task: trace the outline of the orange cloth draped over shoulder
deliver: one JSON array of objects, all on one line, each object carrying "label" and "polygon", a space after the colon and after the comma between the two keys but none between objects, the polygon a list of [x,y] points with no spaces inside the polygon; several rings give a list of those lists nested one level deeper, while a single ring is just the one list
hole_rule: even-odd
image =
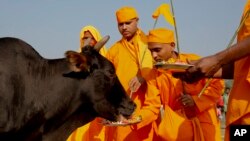
[{"label": "orange cloth draped over shoulder", "polygon": [[[250,57],[249,55],[235,62],[234,67],[234,81],[233,86],[230,93],[228,104],[229,102],[226,118],[226,130],[225,141],[229,141],[229,126],[233,124],[245,124],[249,125],[250,123],[250,94]],[[248,16],[248,17],[243,24],[242,28],[240,29],[238,33],[238,37],[237,41],[239,42],[247,37],[249,37],[250,33],[250,16]],[[246,13],[250,8],[250,0],[247,0],[247,2],[245,6],[242,18],[244,17]]]},{"label": "orange cloth draped over shoulder", "polygon": [[[80,32],[80,46],[79,51],[80,53],[82,46],[83,48],[84,42],[83,40],[82,40],[84,36],[84,33],[87,31],[89,31],[93,37],[97,42],[101,40],[102,38],[101,34],[100,33],[94,26],[89,25],[84,27],[83,27]],[[107,50],[105,46],[104,46],[100,49],[99,53],[100,51],[100,54],[104,56],[105,58],[107,51]]]},{"label": "orange cloth draped over shoulder", "polygon": [[160,97],[159,92],[155,85],[155,74],[152,70],[153,60],[150,52],[147,47],[146,37],[144,33],[139,29],[138,30],[133,38],[130,42],[123,38],[119,41],[114,44],[109,50],[107,54],[107,58],[113,63],[116,69],[116,73],[121,83],[125,89],[128,95],[130,95],[130,91],[128,85],[130,80],[138,74],[142,76],[146,81],[146,85],[142,85],[139,90],[132,95],[132,100],[136,103],[137,107],[133,116],[141,115],[143,121],[135,125],[130,126],[118,127],[106,127],[107,132],[106,136],[108,141],[152,141],[153,136],[154,132],[153,123],[157,118],[159,113],[160,103]]},{"label": "orange cloth draped over shoulder", "polygon": [[[201,97],[198,97],[198,95],[204,86],[207,80],[204,79],[192,84],[185,83],[180,80],[173,77],[170,71],[160,71],[158,72],[157,83],[161,96],[161,100],[165,111],[162,120],[158,125],[158,134],[161,139],[168,141],[205,141],[203,140],[212,141],[221,141],[220,128],[220,124],[216,114],[216,103],[222,93],[222,91],[224,88],[224,81],[219,79],[213,79],[209,85],[206,89]],[[184,108],[181,103],[177,101],[177,99],[183,91],[188,94],[191,95],[196,105],[195,109],[191,108]],[[194,54],[180,54],[180,61],[184,62],[188,59],[192,60],[196,60],[201,57]],[[187,118],[187,115],[192,116],[191,118]],[[184,90],[183,89],[184,85]]]},{"label": "orange cloth draped over shoulder", "polygon": [[[105,139],[105,127],[101,124],[100,123],[101,118],[97,118],[95,119],[89,123],[84,125],[85,126],[80,127],[77,129],[71,134],[67,140],[68,141],[104,141]],[[84,32],[89,31],[92,35],[96,41],[98,41],[102,39],[101,35],[97,29],[95,27],[91,26],[86,26],[81,30],[80,35],[80,46],[79,50],[80,52],[81,48],[83,45],[84,44],[82,39],[84,36]],[[100,54],[104,56],[106,55],[106,48],[105,46],[100,50]]]}]

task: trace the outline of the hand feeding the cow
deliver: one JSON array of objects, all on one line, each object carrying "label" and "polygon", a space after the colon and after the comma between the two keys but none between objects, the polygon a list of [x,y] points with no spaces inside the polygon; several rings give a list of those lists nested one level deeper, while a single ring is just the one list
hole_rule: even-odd
[{"label": "hand feeding the cow", "polygon": [[66,58],[56,59],[46,59],[40,56],[30,45],[19,39],[13,38],[0,38],[0,79],[1,83],[0,88],[0,139],[15,140],[40,140],[47,141],[66,140],[72,131],[81,126],[91,121],[96,117],[101,117],[113,121],[119,121],[119,118],[129,118],[132,114],[136,106],[132,100],[127,95],[116,75],[115,69],[112,63],[109,61],[98,52],[110,37],[106,36],[93,47],[86,44],[81,53],[73,51],[67,51],[65,54]]}]

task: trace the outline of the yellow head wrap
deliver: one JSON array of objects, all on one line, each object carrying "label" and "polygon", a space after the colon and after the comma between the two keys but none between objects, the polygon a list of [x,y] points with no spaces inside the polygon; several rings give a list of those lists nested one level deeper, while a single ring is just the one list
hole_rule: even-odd
[{"label": "yellow head wrap", "polygon": [[148,38],[148,42],[164,43],[170,43],[175,42],[174,36],[174,32],[171,30],[164,28],[157,28],[159,29],[154,29],[149,31],[149,35],[147,36]]},{"label": "yellow head wrap", "polygon": [[125,22],[134,18],[138,18],[138,15],[136,10],[134,9],[136,8],[126,6],[124,7],[123,7],[117,10],[116,13],[117,22],[120,23]]},{"label": "yellow head wrap", "polygon": [[80,43],[82,47],[83,43],[82,38],[84,37],[84,33],[87,31],[89,31],[93,37],[97,42],[102,39],[101,34],[99,32],[94,26],[89,25],[87,26],[86,26],[81,29],[80,36]]},{"label": "yellow head wrap", "polygon": [[[102,38],[101,34],[100,33],[94,26],[89,25],[84,27],[83,27],[80,32],[80,45],[79,52],[81,51],[81,47],[82,48],[84,43],[82,39],[84,38],[84,33],[87,31],[89,31],[93,37],[97,42],[101,40]],[[105,46],[101,48],[100,53],[104,56],[105,56],[107,51]]]}]

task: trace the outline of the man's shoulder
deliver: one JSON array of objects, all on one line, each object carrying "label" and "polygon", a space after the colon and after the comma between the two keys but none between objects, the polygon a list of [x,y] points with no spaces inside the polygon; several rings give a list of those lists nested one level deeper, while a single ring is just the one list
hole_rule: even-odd
[{"label": "man's shoulder", "polygon": [[109,50],[118,50],[121,46],[122,48],[122,44],[120,39],[119,41],[117,41],[113,44],[111,46]]},{"label": "man's shoulder", "polygon": [[113,48],[117,46],[121,45],[121,40],[120,40],[116,41],[116,42],[112,44],[110,48]]},{"label": "man's shoulder", "polygon": [[194,60],[201,58],[202,57],[194,53],[181,53],[180,55],[185,58],[191,59]]},{"label": "man's shoulder", "polygon": [[110,55],[110,53],[113,54],[117,54],[122,45],[120,41],[118,41],[116,42],[110,46],[109,50],[108,51]]}]

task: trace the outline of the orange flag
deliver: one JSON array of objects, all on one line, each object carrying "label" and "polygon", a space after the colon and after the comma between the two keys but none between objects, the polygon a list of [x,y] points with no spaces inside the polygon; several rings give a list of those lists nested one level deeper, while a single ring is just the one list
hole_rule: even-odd
[{"label": "orange flag", "polygon": [[170,6],[168,4],[164,3],[162,4],[156,9],[152,15],[153,18],[156,19],[158,18],[160,14],[162,14],[167,22],[171,25],[174,26],[174,20],[171,12],[170,11]]}]

